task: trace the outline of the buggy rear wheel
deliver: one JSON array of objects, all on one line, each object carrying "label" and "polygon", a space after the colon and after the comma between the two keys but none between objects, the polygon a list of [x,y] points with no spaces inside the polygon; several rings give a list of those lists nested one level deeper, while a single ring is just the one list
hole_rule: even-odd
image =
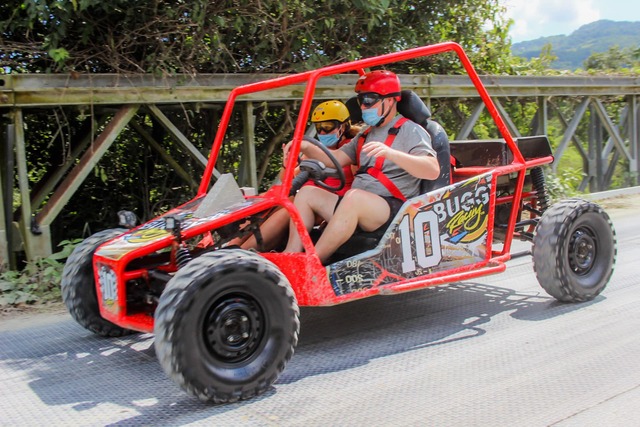
[{"label": "buggy rear wheel", "polygon": [[100,314],[93,268],[93,254],[100,245],[124,233],[127,229],[108,229],[94,234],[79,244],[68,258],[63,269],[61,280],[61,288],[62,298],[71,316],[83,327],[98,335],[109,337],[115,337],[132,333],[132,331],[118,326],[104,319]]},{"label": "buggy rear wheel", "polygon": [[295,297],[286,278],[273,263],[251,252],[235,249],[208,253],[191,261],[171,279],[161,297],[155,316],[155,348],[160,363],[167,374],[186,391],[203,401],[230,402],[249,398],[264,392],[273,384],[294,352],[299,333],[299,312]]},{"label": "buggy rear wheel", "polygon": [[535,273],[541,286],[552,296],[561,302],[579,302],[591,300],[601,293],[606,286],[613,272],[616,256],[616,237],[610,218],[600,206],[592,202],[579,199],[568,199],[555,204],[544,213],[536,229],[532,250]]}]

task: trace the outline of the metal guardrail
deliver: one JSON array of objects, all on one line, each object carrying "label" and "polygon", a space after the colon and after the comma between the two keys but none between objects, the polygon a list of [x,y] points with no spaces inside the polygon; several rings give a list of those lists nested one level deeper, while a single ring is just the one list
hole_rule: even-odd
[{"label": "metal guardrail", "polygon": [[[0,108],[23,108],[68,105],[103,105],[225,102],[230,91],[237,86],[276,77],[275,75],[208,74],[194,76],[184,75],[157,77],[148,75],[80,74],[17,74],[0,76]],[[481,80],[491,95],[497,97],[584,96],[623,96],[640,94],[640,77],[596,76],[575,76],[569,77],[547,76],[534,77],[516,76],[481,76]],[[421,75],[399,75],[403,88],[415,90],[422,98],[476,98],[478,94],[467,76]],[[357,75],[342,75],[337,77],[325,78],[320,81],[316,93],[316,98],[330,98],[347,99],[353,95],[353,88]],[[302,85],[299,89],[294,86],[245,96],[243,100],[261,101],[296,100],[302,97]]]},{"label": "metal guardrail", "polygon": [[589,200],[602,200],[615,198],[620,197],[640,194],[640,186],[634,186],[625,188],[611,190],[599,192],[586,194],[582,197]]},{"label": "metal guardrail", "polygon": [[[76,73],[51,75],[33,74],[0,75],[0,114],[8,118],[14,128],[16,179],[21,196],[22,214],[20,221],[7,225],[0,215],[0,262],[5,261],[11,252],[23,246],[29,260],[52,253],[49,225],[71,197],[91,168],[128,123],[126,119],[138,114],[152,114],[160,121],[176,142],[198,162],[204,157],[163,114],[162,110],[176,105],[199,108],[218,107],[225,103],[231,90],[237,86],[274,77],[270,75],[219,74],[162,76],[142,75],[86,74]],[[620,161],[627,162],[629,175],[636,178],[640,167],[640,103],[640,77],[604,76],[480,76],[482,81],[514,136],[546,133],[548,116],[552,113],[560,117],[564,134],[554,155],[559,159],[570,145],[575,146],[584,160],[584,178],[581,188],[596,191],[606,190],[610,184],[613,171]],[[62,106],[75,106],[88,109],[109,111],[112,116],[101,135],[93,137],[92,149],[77,153],[45,188],[45,194],[31,194],[25,155],[24,115],[43,109],[58,108]],[[473,129],[482,114],[482,103],[478,103],[478,94],[468,76],[416,75],[400,75],[402,87],[416,91],[428,104],[433,100],[460,100],[471,105],[471,114],[464,119],[459,129],[448,129],[453,140],[473,137]],[[289,102],[301,100],[305,86],[297,85],[244,96],[238,100],[246,102],[245,124],[252,126],[251,116],[254,102]],[[315,94],[316,99],[347,99],[352,96],[356,75],[342,75],[319,80]],[[502,103],[521,98],[534,99],[538,106],[535,120],[527,131],[517,130]],[[566,117],[554,104],[555,99],[572,96],[580,101],[572,117]],[[602,101],[613,97],[624,99],[625,106],[618,117],[608,117]],[[584,119],[590,122],[588,141],[581,141],[577,136],[577,129]],[[247,151],[253,150],[252,132],[246,132]],[[11,201],[13,191],[5,188],[0,197]],[[10,248],[6,235],[13,230],[16,243]],[[255,182],[255,163],[245,166],[251,170],[247,175]],[[1,184],[9,179],[0,172],[0,188],[8,187]],[[32,211],[38,214],[38,220],[33,224]],[[1,172],[7,172],[7,165],[0,165]],[[41,206],[39,201],[48,197],[48,202]],[[171,164],[166,152],[160,155]],[[12,213],[4,209],[5,219]],[[136,131],[141,128],[129,123]],[[99,151],[93,145],[101,143]]]}]

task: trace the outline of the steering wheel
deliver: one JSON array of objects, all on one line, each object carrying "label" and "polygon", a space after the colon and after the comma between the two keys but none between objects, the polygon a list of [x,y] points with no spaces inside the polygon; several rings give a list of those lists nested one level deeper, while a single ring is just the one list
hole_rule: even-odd
[{"label": "steering wheel", "polygon": [[[302,139],[311,143],[323,151],[331,161],[334,168],[328,168],[320,161],[312,159],[306,159],[301,161],[299,166],[300,170],[297,176],[293,179],[290,195],[295,194],[307,180],[311,179],[318,186],[329,191],[336,192],[342,190],[346,184],[346,180],[343,169],[338,161],[329,149],[316,139],[305,135]],[[323,181],[328,177],[334,177],[339,179],[339,184],[335,186],[328,185]]]}]

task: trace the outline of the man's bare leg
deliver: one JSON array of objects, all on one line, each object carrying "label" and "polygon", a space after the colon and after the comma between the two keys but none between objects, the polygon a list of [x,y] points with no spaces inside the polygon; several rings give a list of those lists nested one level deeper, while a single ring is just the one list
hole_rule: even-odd
[{"label": "man's bare leg", "polygon": [[390,209],[388,203],[381,197],[367,191],[356,189],[352,189],[347,192],[321,236],[316,245],[316,251],[321,261],[325,263],[336,250],[353,235],[358,225],[365,231],[373,231],[380,227],[389,219],[390,213]]}]

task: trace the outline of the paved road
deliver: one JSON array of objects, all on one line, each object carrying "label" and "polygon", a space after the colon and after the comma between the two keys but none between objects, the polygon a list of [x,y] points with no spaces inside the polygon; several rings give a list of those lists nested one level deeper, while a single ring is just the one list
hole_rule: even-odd
[{"label": "paved road", "polygon": [[631,208],[610,210],[618,235],[618,262],[611,283],[601,296],[588,304],[561,305],[546,295],[536,283],[529,257],[512,260],[506,273],[477,280],[395,296],[371,298],[331,308],[302,309],[301,341],[294,357],[277,383],[267,394],[253,400],[229,405],[203,405],[186,395],[164,375],[154,356],[151,334],[112,340],[96,337],[76,325],[67,314],[41,316],[23,327],[0,327],[0,425],[194,425],[265,426],[334,425],[537,426],[640,425],[640,268],[640,234],[637,223],[640,201]]}]

